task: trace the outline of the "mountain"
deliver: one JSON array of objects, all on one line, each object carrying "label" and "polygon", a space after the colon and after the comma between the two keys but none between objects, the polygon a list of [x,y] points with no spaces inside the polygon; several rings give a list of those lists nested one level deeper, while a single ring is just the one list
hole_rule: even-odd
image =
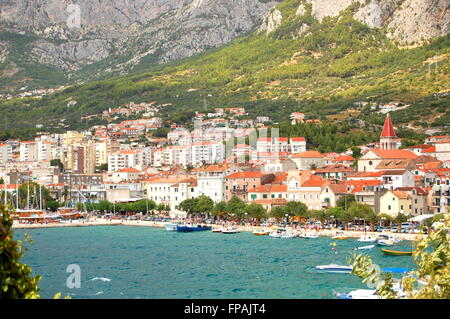
[{"label": "mountain", "polygon": [[[106,75],[126,73],[156,64],[168,62],[202,52],[206,49],[223,45],[235,38],[252,30],[259,24],[263,15],[278,2],[267,0],[101,0],[97,1],[85,0],[77,1],[75,7],[72,0],[2,0],[0,12],[0,64],[1,76],[4,80],[0,86],[15,88],[14,84],[36,87],[43,84],[53,85],[72,81],[102,78]],[[38,74],[43,72],[49,76],[43,77]],[[56,82],[49,79],[56,76]]]},{"label": "mountain", "polygon": [[109,107],[129,102],[153,101],[168,104],[162,111],[165,118],[179,122],[190,122],[191,111],[208,110],[217,107],[240,105],[246,107],[251,116],[268,115],[275,122],[285,121],[291,111],[305,112],[309,118],[319,118],[340,121],[349,117],[375,123],[382,121],[382,116],[371,111],[370,104],[397,101],[411,106],[392,114],[393,122],[421,131],[431,128],[447,129],[450,122],[449,96],[450,82],[449,2],[441,0],[406,0],[402,1],[384,0],[349,1],[345,0],[285,0],[262,15],[262,22],[255,31],[235,39],[223,46],[186,58],[131,74],[73,86],[63,91],[37,99],[16,99],[1,103],[0,107],[15,126],[3,131],[10,134],[13,129],[28,129],[38,123],[56,131],[58,121],[65,120],[73,129],[100,123],[99,119],[81,123],[80,117],[101,112]]}]

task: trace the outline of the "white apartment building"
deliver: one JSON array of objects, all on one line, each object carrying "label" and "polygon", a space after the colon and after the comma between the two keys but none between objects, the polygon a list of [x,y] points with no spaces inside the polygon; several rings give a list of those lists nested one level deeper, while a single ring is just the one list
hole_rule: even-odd
[{"label": "white apartment building", "polygon": [[191,147],[189,146],[169,146],[166,148],[167,158],[167,164],[170,165],[178,165],[184,167],[186,167],[192,163],[192,156]]},{"label": "white apartment building", "polygon": [[225,154],[225,147],[222,143],[214,142],[202,141],[204,142],[197,142],[192,144],[192,165],[200,165],[204,163],[209,164],[218,163],[223,162]]},{"label": "white apartment building", "polygon": [[20,145],[20,161],[33,162],[38,160],[37,149],[37,145],[35,141],[22,141]]},{"label": "white apartment building", "polygon": [[8,144],[4,144],[0,143],[0,165],[5,165],[7,162],[12,160],[12,146]]},{"label": "white apartment building", "polygon": [[134,168],[142,170],[146,164],[146,160],[144,152],[141,150],[121,150],[121,151],[108,155],[108,169],[111,173],[121,169],[128,168]]}]

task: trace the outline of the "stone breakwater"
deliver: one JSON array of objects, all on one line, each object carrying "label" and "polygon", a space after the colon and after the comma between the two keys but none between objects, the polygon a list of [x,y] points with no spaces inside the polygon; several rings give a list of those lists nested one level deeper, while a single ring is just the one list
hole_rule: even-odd
[{"label": "stone breakwater", "polygon": [[[164,228],[164,222],[146,221],[110,220],[97,218],[82,222],[76,221],[69,223],[32,224],[20,224],[16,222],[13,225],[13,229],[28,229],[45,228],[68,227],[78,227],[101,226],[129,226],[152,227]],[[350,231],[343,231],[336,229],[325,229],[321,230],[303,229],[296,229],[289,227],[285,228],[295,234],[312,233],[320,236],[331,237],[335,236],[338,232],[340,235],[352,238],[358,238],[364,235],[370,235],[377,236],[382,234],[378,232]],[[384,234],[391,234],[400,239],[405,240],[414,240],[425,237],[425,235],[404,233],[383,233]],[[270,230],[270,227],[252,226],[235,226],[240,232],[252,232],[258,229]],[[213,228],[220,228],[223,226],[217,225],[213,225]]]}]

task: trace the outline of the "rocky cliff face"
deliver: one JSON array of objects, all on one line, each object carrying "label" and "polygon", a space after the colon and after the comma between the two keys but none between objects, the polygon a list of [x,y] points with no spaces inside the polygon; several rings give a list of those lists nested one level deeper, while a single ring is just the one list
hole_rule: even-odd
[{"label": "rocky cliff face", "polygon": [[[76,0],[0,0],[0,87],[2,77],[12,76],[21,70],[23,77],[14,80],[21,82],[28,78],[27,70],[36,62],[58,72],[62,72],[74,79],[88,80],[102,77],[106,74],[122,74],[156,64],[175,60],[202,52],[208,48],[221,46],[235,38],[258,27],[270,34],[282,24],[283,12],[274,8],[280,0]],[[334,17],[354,3],[360,4],[353,17],[373,28],[384,27],[388,36],[402,45],[419,45],[425,40],[447,34],[450,29],[450,0],[298,0],[297,17],[309,13],[320,22],[327,17]],[[300,25],[293,38],[307,36],[308,24]]]},{"label": "rocky cliff face", "polygon": [[[385,27],[387,31],[387,36],[399,43],[401,45],[420,45],[426,40],[445,35],[449,33],[450,29],[450,0],[332,0],[301,0],[296,13],[298,17],[308,12],[305,7],[310,6],[312,16],[320,22],[327,17],[335,17],[350,6],[355,4],[359,5],[353,17],[373,28]],[[266,17],[265,24],[262,29],[273,31],[275,29],[267,26],[280,25],[282,18],[278,15],[275,21],[272,13]]]},{"label": "rocky cliff face", "polygon": [[[189,56],[209,48],[223,45],[238,36],[250,31],[258,25],[262,16],[269,10],[276,5],[277,1],[246,0],[78,0],[75,7],[72,0],[0,0],[0,31],[7,31],[16,34],[32,34],[37,38],[27,47],[32,60],[66,71],[75,71],[86,65],[105,60],[105,67],[101,71],[119,71],[127,69],[137,64],[146,57],[153,62],[161,63]],[[4,56],[5,48],[0,53]]]}]

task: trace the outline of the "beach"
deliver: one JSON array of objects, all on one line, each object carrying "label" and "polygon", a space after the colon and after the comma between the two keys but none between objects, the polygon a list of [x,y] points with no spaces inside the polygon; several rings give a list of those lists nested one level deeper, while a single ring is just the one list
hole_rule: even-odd
[{"label": "beach", "polygon": [[[25,229],[48,228],[71,227],[111,226],[128,226],[151,227],[164,228],[165,222],[137,220],[122,220],[98,218],[93,218],[83,221],[73,221],[69,223],[30,224],[19,224],[16,220],[13,225],[13,229]],[[419,238],[423,238],[427,235],[420,234],[404,233],[382,232],[346,231],[338,229],[312,229],[294,228],[289,226],[285,228],[295,234],[311,233],[326,237],[332,237],[338,234],[345,237],[356,238],[366,235],[372,235],[376,237],[381,234],[391,234],[400,239],[413,241]],[[250,225],[243,226],[233,226],[242,232],[251,232],[262,229],[266,231],[272,230],[271,227],[254,226]],[[222,225],[213,225],[213,228],[222,228]]]}]

